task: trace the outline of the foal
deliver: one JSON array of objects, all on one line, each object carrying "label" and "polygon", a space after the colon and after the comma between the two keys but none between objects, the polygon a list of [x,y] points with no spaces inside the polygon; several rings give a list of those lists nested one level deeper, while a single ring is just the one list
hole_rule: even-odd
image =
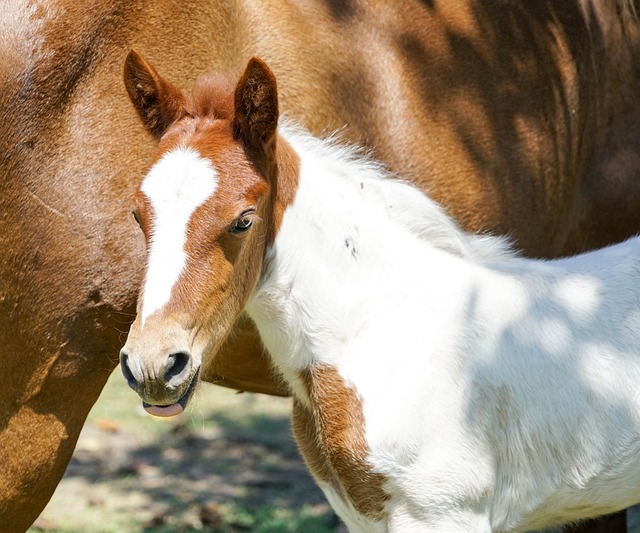
[{"label": "foal", "polygon": [[147,241],[149,260],[137,316],[120,358],[125,375],[151,413],[168,417],[183,410],[196,384],[200,369],[210,361],[243,310],[252,318],[273,361],[294,396],[293,430],[303,457],[330,502],[352,532],[481,532],[524,531],[614,511],[640,501],[640,291],[640,241],[636,239],[599,251],[555,262],[517,258],[503,239],[465,234],[440,207],[409,184],[387,178],[383,169],[354,150],[318,140],[288,124],[279,126],[276,80],[263,62],[253,58],[234,89],[216,82],[201,85],[191,101],[140,63],[126,73],[131,99],[150,131],[163,130],[158,155],[135,198],[137,216]]}]

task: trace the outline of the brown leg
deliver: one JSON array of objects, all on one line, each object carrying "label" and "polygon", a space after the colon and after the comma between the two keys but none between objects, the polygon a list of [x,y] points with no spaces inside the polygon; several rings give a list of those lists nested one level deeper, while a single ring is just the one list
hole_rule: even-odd
[{"label": "brown leg", "polygon": [[627,533],[626,511],[619,511],[619,512],[601,517],[597,519],[586,521],[576,525],[568,526],[563,529],[564,533]]},{"label": "brown leg", "polygon": [[0,416],[0,463],[2,467],[0,478],[0,531],[8,533],[21,533],[27,530],[48,502],[65,470],[73,451],[80,431],[87,415],[109,374],[105,365],[98,360],[92,365],[95,371],[92,376],[74,375],[62,378],[56,375],[57,369],[52,370],[37,393],[22,404],[11,405],[21,401],[2,393],[0,397],[4,407]]}]

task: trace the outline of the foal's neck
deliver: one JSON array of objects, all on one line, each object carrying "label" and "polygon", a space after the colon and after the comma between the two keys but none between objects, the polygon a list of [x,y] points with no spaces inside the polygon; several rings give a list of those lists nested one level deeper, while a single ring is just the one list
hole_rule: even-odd
[{"label": "foal's neck", "polygon": [[[282,131],[283,137],[300,159],[296,195],[288,201],[274,240],[267,250],[263,275],[247,307],[275,364],[288,380],[314,363],[334,363],[341,359],[349,343],[366,325],[370,315],[378,314],[387,300],[416,290],[414,282],[425,275],[424,269],[430,250],[457,260],[461,257],[495,257],[505,253],[506,247],[502,240],[468,235],[435,203],[411,185],[391,177],[381,166],[354,149],[323,141],[285,125]],[[286,188],[279,183],[279,195]],[[296,181],[288,178],[288,187]]]}]

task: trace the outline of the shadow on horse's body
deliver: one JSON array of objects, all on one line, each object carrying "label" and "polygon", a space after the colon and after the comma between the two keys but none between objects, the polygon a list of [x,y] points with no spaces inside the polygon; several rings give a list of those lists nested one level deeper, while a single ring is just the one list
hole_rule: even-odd
[{"label": "shadow on horse's body", "polygon": [[[127,51],[134,46],[181,86],[190,87],[197,73],[210,69],[239,72],[252,54],[268,60],[280,82],[283,111],[316,134],[342,128],[346,139],[372,147],[376,157],[422,186],[468,229],[510,234],[529,255],[549,257],[576,252],[619,240],[640,230],[638,55],[638,30],[629,2],[606,0],[551,2],[410,1],[280,2],[203,2],[192,5],[164,0],[146,4],[121,0],[9,3],[3,8],[0,47],[0,181],[0,343],[2,350],[0,437],[0,522],[6,531],[23,531],[44,507],[66,467],[85,417],[115,364],[121,337],[131,323],[143,266],[143,243],[129,214],[131,196],[154,148],[131,108],[121,83],[121,65]],[[286,394],[271,378],[250,323],[243,321],[204,379],[239,389]]]}]

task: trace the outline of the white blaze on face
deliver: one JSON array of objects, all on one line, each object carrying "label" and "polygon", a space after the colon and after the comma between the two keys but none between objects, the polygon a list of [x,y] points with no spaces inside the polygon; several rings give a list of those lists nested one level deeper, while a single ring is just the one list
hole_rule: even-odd
[{"label": "white blaze on face", "polygon": [[143,181],[141,190],[150,202],[154,215],[151,226],[147,273],[142,296],[142,323],[153,313],[161,308],[169,301],[172,289],[179,277],[186,263],[187,256],[185,250],[187,227],[193,212],[215,192],[218,182],[217,173],[209,160],[204,158],[196,150],[185,148],[178,148],[164,155],[151,169]]}]

